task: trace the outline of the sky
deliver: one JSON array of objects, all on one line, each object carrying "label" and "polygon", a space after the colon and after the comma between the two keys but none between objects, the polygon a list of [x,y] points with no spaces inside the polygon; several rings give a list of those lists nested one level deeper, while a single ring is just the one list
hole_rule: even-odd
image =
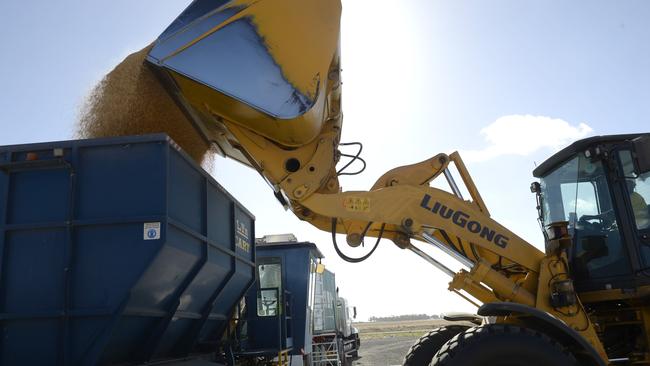
[{"label": "sky", "polygon": [[[494,219],[542,249],[542,236],[536,220],[535,200],[529,189],[533,168],[554,152],[580,138],[593,135],[649,131],[650,104],[650,2],[632,1],[410,0],[343,0],[341,41],[342,49],[344,127],[341,141],[362,141],[368,168],[362,175],[342,178],[343,190],[368,189],[383,172],[401,165],[418,162],[442,152],[460,151]],[[190,2],[141,0],[85,1],[3,0],[0,4],[0,43],[3,47],[0,56],[0,145],[73,138],[74,126],[85,97],[102,76],[129,54],[152,42]],[[359,318],[414,313],[438,314],[447,311],[475,311],[474,307],[446,290],[449,278],[419,258],[384,241],[374,255],[363,263],[349,264],[336,257],[329,234],[316,230],[284,211],[256,172],[230,160],[218,158],[210,169],[216,179],[255,214],[257,235],[293,232],[301,240],[315,242],[326,256],[324,264],[335,272],[342,296],[358,307]],[[419,245],[456,270],[461,267],[438,251]],[[349,255],[360,256],[366,248],[345,251]]]}]

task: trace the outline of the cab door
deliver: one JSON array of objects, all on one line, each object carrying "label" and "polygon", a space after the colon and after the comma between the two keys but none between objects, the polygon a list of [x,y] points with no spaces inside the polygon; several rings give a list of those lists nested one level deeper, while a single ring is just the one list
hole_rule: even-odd
[{"label": "cab door", "polygon": [[617,153],[619,168],[619,175],[618,179],[621,191],[620,200],[622,202],[627,224],[625,225],[624,230],[630,239],[633,255],[637,256],[639,261],[639,271],[643,272],[646,276],[650,276],[650,172],[639,174],[635,172],[631,149],[621,149]]},{"label": "cab door", "polygon": [[249,342],[252,349],[259,350],[271,350],[278,351],[282,350],[286,347],[284,333],[283,315],[285,311],[283,304],[284,290],[286,286],[284,282],[282,257],[258,257],[256,270],[257,282],[256,295],[254,299],[254,304],[249,304],[248,330]]}]

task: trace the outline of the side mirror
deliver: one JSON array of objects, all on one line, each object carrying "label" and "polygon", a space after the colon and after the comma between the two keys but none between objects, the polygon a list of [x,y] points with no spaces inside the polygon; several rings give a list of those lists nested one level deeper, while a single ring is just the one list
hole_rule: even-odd
[{"label": "side mirror", "polygon": [[353,319],[356,319],[357,315],[357,310],[356,306],[353,306]]},{"label": "side mirror", "polygon": [[642,174],[650,172],[650,135],[644,135],[637,138],[632,141],[634,152],[635,169],[637,174]]},{"label": "side mirror", "polygon": [[541,187],[540,183],[535,181],[531,183],[530,188],[531,193],[537,193],[535,194],[541,193]]}]

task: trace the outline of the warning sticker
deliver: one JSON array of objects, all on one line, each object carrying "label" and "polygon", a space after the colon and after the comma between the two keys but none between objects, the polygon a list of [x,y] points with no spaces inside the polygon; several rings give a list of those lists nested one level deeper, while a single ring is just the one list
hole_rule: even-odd
[{"label": "warning sticker", "polygon": [[354,197],[348,197],[343,200],[343,205],[346,210],[353,212],[370,212],[370,198]]},{"label": "warning sticker", "polygon": [[149,223],[144,223],[143,238],[145,240],[156,240],[160,239],[161,226],[161,222],[153,222]]}]

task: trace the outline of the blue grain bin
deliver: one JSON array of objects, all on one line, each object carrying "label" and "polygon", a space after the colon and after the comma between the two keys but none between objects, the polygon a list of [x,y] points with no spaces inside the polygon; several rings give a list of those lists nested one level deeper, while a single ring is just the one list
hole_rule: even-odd
[{"label": "blue grain bin", "polygon": [[254,217],[200,168],[165,135],[146,136],[47,143],[0,147],[0,365],[91,365],[138,364],[150,361],[186,357],[204,350],[214,350],[223,333],[232,310],[254,280]]}]

